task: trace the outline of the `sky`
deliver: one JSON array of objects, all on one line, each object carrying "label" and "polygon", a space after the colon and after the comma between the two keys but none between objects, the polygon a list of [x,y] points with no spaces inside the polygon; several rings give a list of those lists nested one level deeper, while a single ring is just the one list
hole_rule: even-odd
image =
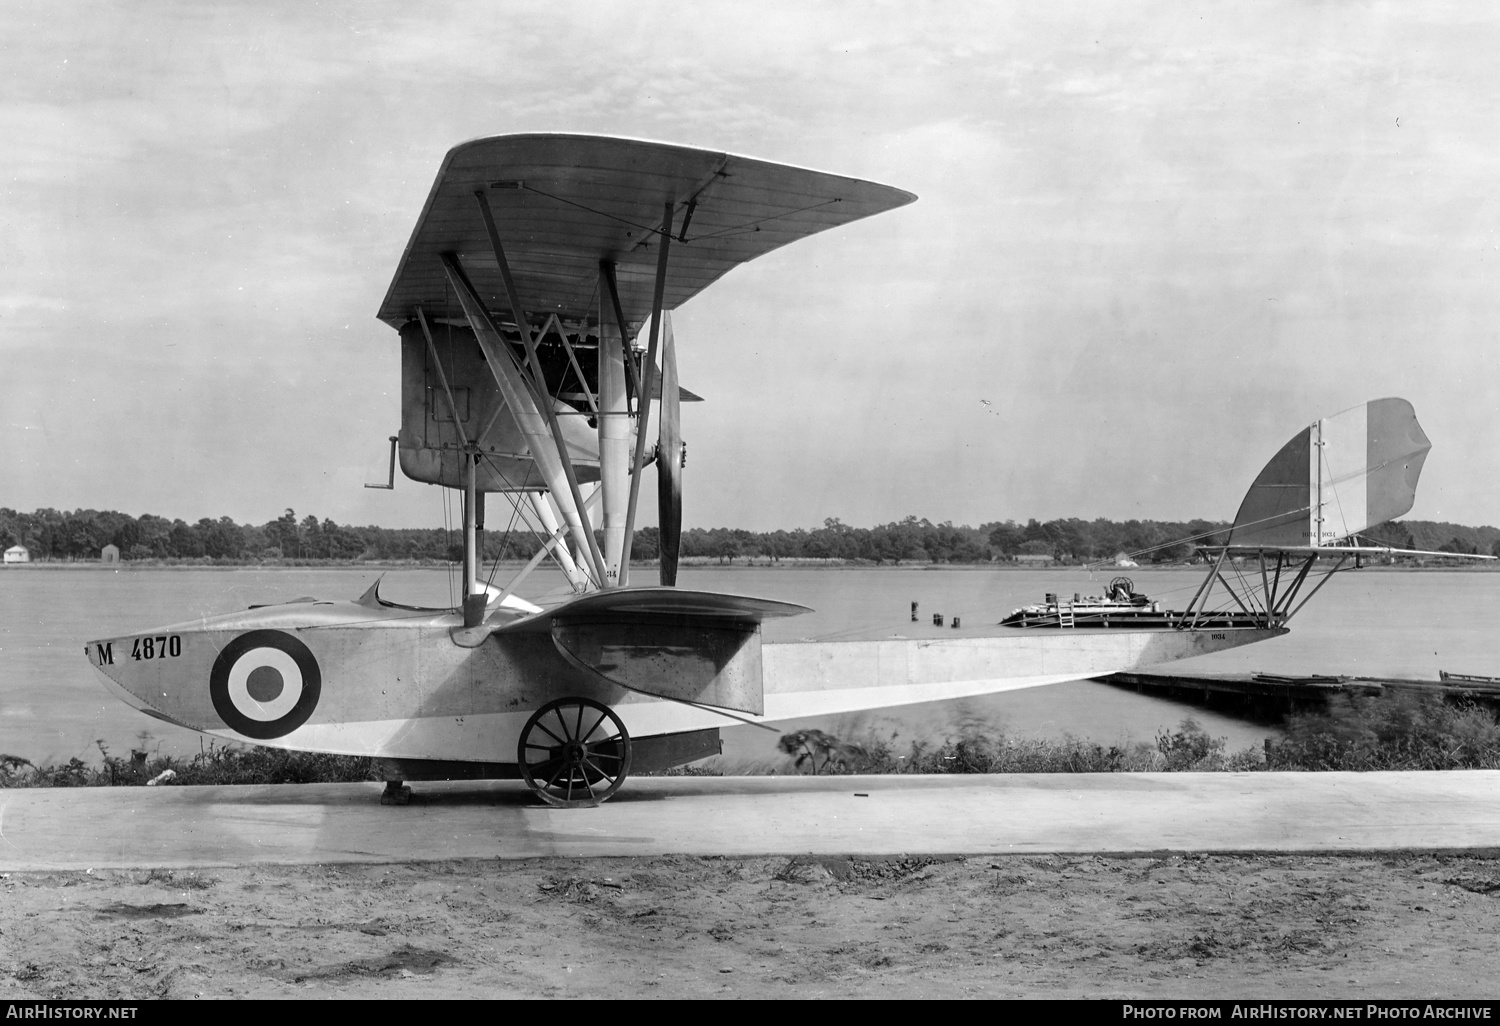
[{"label": "sky", "polygon": [[832,516],[862,527],[910,516],[967,524],[1034,517],[1229,519],[1259,468],[1306,423],[1382,395],[1410,398],[1432,445],[1412,518],[1500,524],[1499,211],[1499,12],[1484,5],[1342,3],[697,3],[8,3],[0,17],[0,507],[106,510],[263,523],[289,509],[352,525],[442,526],[442,490],[399,478],[394,491],[376,490],[399,419],[398,336],[374,316],[446,150],[473,137],[542,130],[631,136],[737,153],[881,182],[917,193],[917,203],[791,245],[735,270],[673,314],[683,384],[708,401],[684,407],[686,527],[813,528]]}]

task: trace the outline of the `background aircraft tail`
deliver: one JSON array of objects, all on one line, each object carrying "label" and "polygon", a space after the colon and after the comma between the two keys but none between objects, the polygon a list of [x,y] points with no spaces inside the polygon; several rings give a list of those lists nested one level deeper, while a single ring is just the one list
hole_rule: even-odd
[{"label": "background aircraft tail", "polygon": [[1312,423],[1285,444],[1258,475],[1242,502],[1227,542],[1233,548],[1303,548],[1330,545],[1403,515],[1412,508],[1419,475],[1430,444],[1417,421],[1411,403],[1398,397],[1374,400]]}]

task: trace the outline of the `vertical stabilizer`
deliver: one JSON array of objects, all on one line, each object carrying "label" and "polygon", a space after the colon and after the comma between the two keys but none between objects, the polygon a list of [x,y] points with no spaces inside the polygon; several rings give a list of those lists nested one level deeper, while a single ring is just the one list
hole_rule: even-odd
[{"label": "vertical stabilizer", "polygon": [[1303,547],[1331,544],[1405,514],[1413,505],[1416,486],[1430,443],[1418,423],[1409,401],[1384,397],[1315,422],[1288,442],[1264,468],[1242,501],[1228,543],[1237,547]]}]

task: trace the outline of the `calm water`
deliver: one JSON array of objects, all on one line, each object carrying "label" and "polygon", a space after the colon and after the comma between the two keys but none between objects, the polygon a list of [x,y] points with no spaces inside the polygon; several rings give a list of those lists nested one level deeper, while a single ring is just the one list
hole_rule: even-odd
[{"label": "calm water", "polygon": [[[84,641],[305,595],[334,599],[358,597],[382,572],[355,569],[47,570],[0,570],[0,751],[37,760],[98,759],[97,738],[120,755],[145,740],[151,748],[178,754],[198,751],[200,736],[145,717],[107,695],[82,653]],[[1180,664],[1195,672],[1356,673],[1436,679],[1438,669],[1500,676],[1500,575],[1476,572],[1386,572],[1367,570],[1339,575],[1294,619],[1290,636]],[[831,639],[872,628],[901,632],[915,600],[926,620],[935,611],[972,623],[993,622],[1018,605],[1041,600],[1044,591],[1098,593],[1111,574],[1066,570],[684,568],[682,586],[738,592],[813,606],[814,614],[768,623],[766,640]],[[1106,743],[1146,739],[1190,713],[1234,748],[1258,743],[1271,729],[1087,680],[993,696],[803,723],[842,733],[870,725],[899,730],[903,736],[939,737],[967,719],[985,721],[1019,735],[1059,737],[1068,733]],[[453,580],[445,570],[390,571],[381,585],[385,598],[440,606],[451,603]],[[1137,588],[1180,608],[1201,580],[1198,571],[1132,571]],[[752,728],[728,728],[723,734],[730,759],[773,755],[775,734]],[[520,591],[531,599],[562,596],[561,577],[538,572]]]}]

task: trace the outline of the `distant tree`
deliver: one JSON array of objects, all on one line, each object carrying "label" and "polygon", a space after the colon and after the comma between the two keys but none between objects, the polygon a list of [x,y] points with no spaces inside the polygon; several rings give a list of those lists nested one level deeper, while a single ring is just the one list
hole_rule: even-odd
[{"label": "distant tree", "polygon": [[136,520],[137,530],[137,540],[131,551],[144,546],[149,552],[151,558],[164,558],[169,554],[170,540],[173,523],[163,518],[149,514],[144,514]]},{"label": "distant tree", "polygon": [[205,544],[194,528],[181,520],[176,520],[172,524],[167,541],[169,554],[176,557],[191,558],[202,557],[205,553]]},{"label": "distant tree", "polygon": [[660,553],[660,533],[659,528],[651,527],[637,530],[632,541],[632,559],[647,560],[659,559]]},{"label": "distant tree", "polygon": [[1391,521],[1362,532],[1364,538],[1375,545],[1401,549],[1411,549],[1415,548],[1410,530],[1400,523],[1395,521]]},{"label": "distant tree", "polygon": [[1011,519],[1002,524],[996,524],[989,533],[988,540],[991,547],[1001,554],[1009,556],[1014,554],[1025,539],[1022,529]]},{"label": "distant tree", "polygon": [[298,555],[305,557],[315,557],[325,555],[321,525],[317,517],[309,514],[299,524],[297,529],[298,547]]},{"label": "distant tree", "polygon": [[93,510],[79,510],[65,516],[64,541],[64,553],[69,559],[90,558],[97,558],[103,546],[108,541],[108,533],[97,512]]},{"label": "distant tree", "polygon": [[325,519],[320,526],[319,533],[321,550],[319,554],[336,559],[357,558],[365,552],[366,546],[363,538],[351,529],[340,526],[330,519]]},{"label": "distant tree", "polygon": [[205,555],[217,559],[236,559],[240,557],[245,547],[244,531],[228,517],[223,517],[216,521],[204,518],[195,525],[198,537],[203,547]]},{"label": "distant tree", "polygon": [[280,518],[265,524],[264,529],[268,542],[278,548],[280,552],[290,555],[298,554],[297,522],[294,510],[288,507]]}]

